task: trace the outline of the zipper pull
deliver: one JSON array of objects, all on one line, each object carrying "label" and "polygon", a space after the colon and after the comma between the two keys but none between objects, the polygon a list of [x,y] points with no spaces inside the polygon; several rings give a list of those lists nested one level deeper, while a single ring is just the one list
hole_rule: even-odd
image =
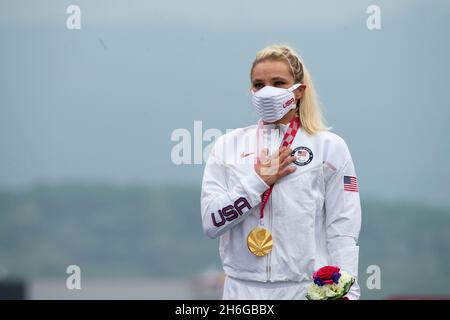
[{"label": "zipper pull", "polygon": [[270,282],[271,282],[271,266],[266,266],[267,281]]}]

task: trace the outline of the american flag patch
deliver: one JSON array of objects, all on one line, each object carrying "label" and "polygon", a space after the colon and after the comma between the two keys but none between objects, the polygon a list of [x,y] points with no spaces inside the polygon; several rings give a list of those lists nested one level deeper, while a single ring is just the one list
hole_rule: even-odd
[{"label": "american flag patch", "polygon": [[345,191],[349,191],[358,192],[358,188],[357,179],[355,176],[344,176],[344,189]]}]

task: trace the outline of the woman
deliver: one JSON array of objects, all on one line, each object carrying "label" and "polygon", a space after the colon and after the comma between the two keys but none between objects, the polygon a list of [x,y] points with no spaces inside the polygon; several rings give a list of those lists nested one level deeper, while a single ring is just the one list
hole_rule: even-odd
[{"label": "woman", "polygon": [[[335,265],[357,278],[359,248],[357,244],[361,221],[361,208],[356,175],[350,152],[344,140],[325,127],[317,101],[311,77],[300,57],[287,45],[272,45],[258,52],[251,68],[252,102],[260,117],[259,124],[233,130],[217,139],[206,164],[202,183],[201,210],[204,232],[211,238],[220,237],[219,252],[226,276],[222,299],[304,299],[314,271],[325,265]],[[351,299],[358,299],[361,293],[356,281],[347,297]]]}]

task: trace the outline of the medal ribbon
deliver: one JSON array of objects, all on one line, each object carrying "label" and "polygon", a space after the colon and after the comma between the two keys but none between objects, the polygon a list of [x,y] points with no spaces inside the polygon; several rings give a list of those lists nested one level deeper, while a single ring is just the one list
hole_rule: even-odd
[{"label": "medal ribbon", "polygon": [[[288,128],[282,140],[281,147],[290,147],[295,137],[297,132],[301,125],[301,121],[297,112],[291,120]],[[261,195],[262,200],[262,204],[260,210],[260,224],[263,225],[264,209],[268,201],[270,195],[271,195],[274,184]],[[257,150],[256,163],[259,164],[260,162],[259,151],[260,153],[259,144],[260,130],[261,130],[263,123],[260,118],[257,129]]]}]

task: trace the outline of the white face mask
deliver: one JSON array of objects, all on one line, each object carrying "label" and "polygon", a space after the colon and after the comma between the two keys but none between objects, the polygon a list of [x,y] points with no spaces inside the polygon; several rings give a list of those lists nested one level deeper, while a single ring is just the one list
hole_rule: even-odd
[{"label": "white face mask", "polygon": [[302,83],[298,83],[288,88],[279,88],[271,86],[266,86],[256,92],[252,91],[252,102],[254,106],[260,115],[263,121],[271,123],[276,121],[280,119],[290,110],[296,108],[295,100],[295,96],[293,91],[302,85]]}]

